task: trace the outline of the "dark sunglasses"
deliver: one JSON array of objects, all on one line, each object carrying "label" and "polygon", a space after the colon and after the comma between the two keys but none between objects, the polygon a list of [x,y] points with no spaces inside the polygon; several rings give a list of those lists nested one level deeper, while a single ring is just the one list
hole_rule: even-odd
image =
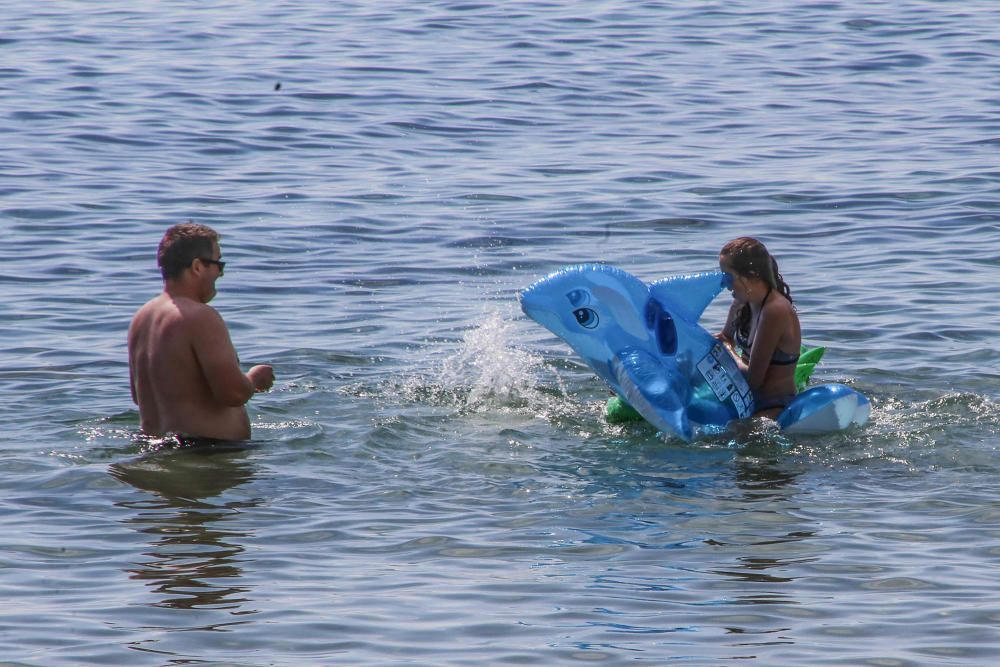
[{"label": "dark sunglasses", "polygon": [[224,271],[226,263],[225,261],[211,259],[209,258],[197,258],[206,263],[212,264],[218,267],[220,276],[224,274]]}]

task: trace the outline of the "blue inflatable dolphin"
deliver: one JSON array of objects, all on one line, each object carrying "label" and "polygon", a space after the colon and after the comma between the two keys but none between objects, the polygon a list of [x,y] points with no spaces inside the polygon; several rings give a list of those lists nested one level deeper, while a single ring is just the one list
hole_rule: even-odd
[{"label": "blue inflatable dolphin", "polygon": [[[648,285],[625,271],[606,265],[587,264],[566,267],[533,284],[519,295],[523,312],[567,342],[611,388],[657,428],[690,441],[696,434],[721,430],[730,422],[753,414],[753,394],[731,354],[697,322],[707,306],[727,285],[728,276],[718,271],[672,277]],[[805,432],[838,430],[868,420],[868,400],[845,385],[823,385],[802,393],[777,419],[783,430]]]}]

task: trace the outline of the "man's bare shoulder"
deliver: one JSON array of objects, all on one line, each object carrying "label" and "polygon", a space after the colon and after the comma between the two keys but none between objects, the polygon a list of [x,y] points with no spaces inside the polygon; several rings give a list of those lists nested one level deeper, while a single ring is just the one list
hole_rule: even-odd
[{"label": "man's bare shoulder", "polygon": [[129,328],[129,335],[130,339],[138,335],[147,333],[149,329],[153,326],[154,322],[160,318],[165,310],[164,299],[165,295],[161,294],[147,302],[137,310],[132,319]]},{"label": "man's bare shoulder", "polygon": [[202,323],[204,320],[221,321],[221,317],[215,309],[207,304],[185,297],[174,297],[171,301],[171,307],[176,308],[179,314],[186,319],[195,320]]},{"label": "man's bare shoulder", "polygon": [[141,308],[138,314],[146,313],[150,316],[159,317],[174,317],[182,319],[199,321],[204,320],[218,320],[222,318],[215,309],[208,305],[190,298],[163,293],[152,299]]},{"label": "man's bare shoulder", "polygon": [[150,300],[137,311],[130,326],[130,331],[134,333],[171,330],[175,331],[208,329],[225,326],[221,317],[215,309],[208,305],[185,297],[177,297],[164,293]]}]

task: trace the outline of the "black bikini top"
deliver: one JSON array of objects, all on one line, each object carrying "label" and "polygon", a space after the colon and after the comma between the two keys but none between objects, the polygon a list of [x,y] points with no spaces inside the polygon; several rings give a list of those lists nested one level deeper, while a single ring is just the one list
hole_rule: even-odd
[{"label": "black bikini top", "polygon": [[[749,339],[749,326],[746,330],[738,330],[734,332],[734,341],[737,347],[742,350],[742,356],[748,359],[751,351],[752,343]],[[791,354],[775,348],[770,361],[771,365],[795,365],[800,357],[799,353]],[[761,310],[773,290],[769,287],[761,306]],[[754,323],[755,327],[759,323],[760,311],[758,311],[756,319]]]}]

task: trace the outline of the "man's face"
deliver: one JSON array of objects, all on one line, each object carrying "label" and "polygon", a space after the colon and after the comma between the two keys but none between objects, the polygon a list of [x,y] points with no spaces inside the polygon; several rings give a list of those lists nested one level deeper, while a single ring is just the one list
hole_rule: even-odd
[{"label": "man's face", "polygon": [[213,299],[217,292],[215,284],[218,278],[223,275],[223,268],[224,264],[221,259],[221,248],[217,242],[213,242],[212,247],[211,256],[206,258],[200,258],[198,261],[202,264],[203,286],[203,295],[202,302],[207,303]]}]

